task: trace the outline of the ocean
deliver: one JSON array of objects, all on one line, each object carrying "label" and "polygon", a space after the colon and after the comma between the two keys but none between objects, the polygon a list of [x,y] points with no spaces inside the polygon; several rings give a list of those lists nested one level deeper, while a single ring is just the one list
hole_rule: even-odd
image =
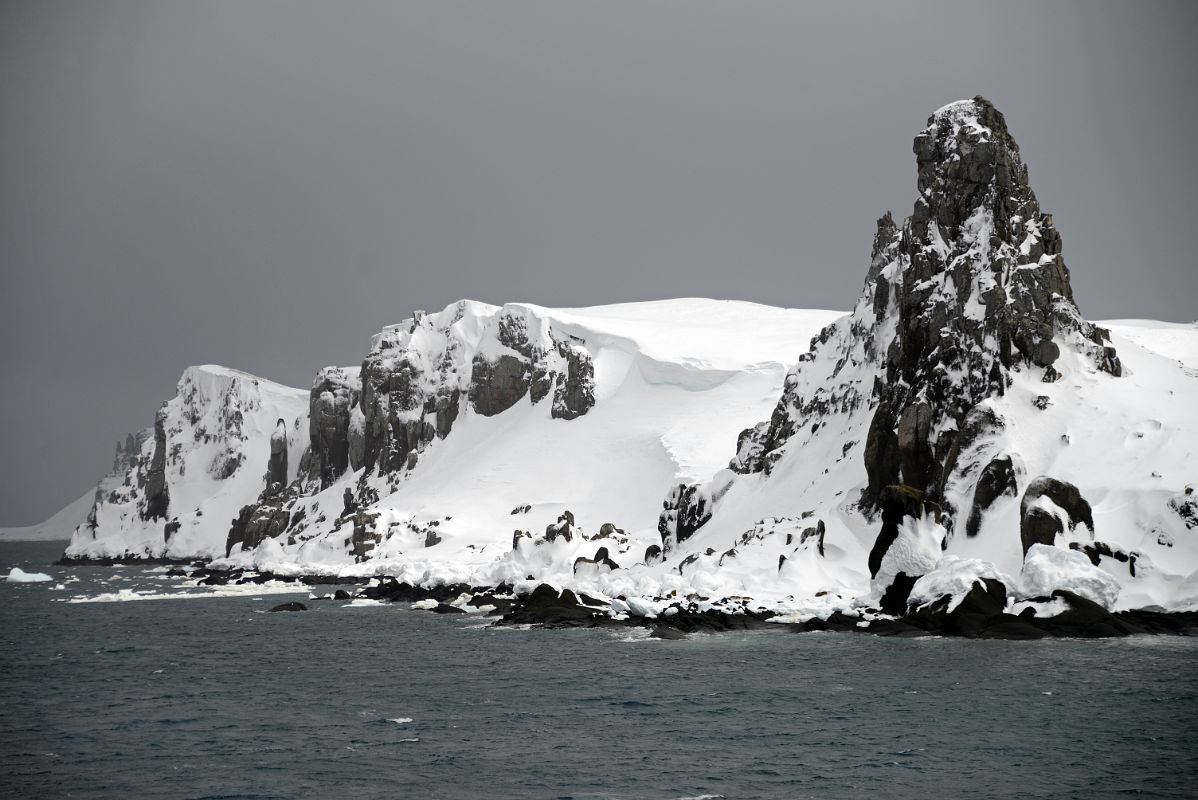
[{"label": "ocean", "polygon": [[[608,798],[1039,798],[1194,797],[1198,789],[1198,638],[1146,637],[1108,640],[980,641],[762,632],[697,635],[682,641],[651,640],[640,630],[495,629],[475,615],[437,615],[401,604],[353,607],[346,601],[309,601],[307,586],[297,593],[132,601],[68,602],[131,590],[170,594],[184,589],[164,568],[53,566],[65,543],[0,543],[0,569],[48,573],[51,582],[0,585],[0,798]],[[265,613],[288,599],[305,602],[307,613]]]}]

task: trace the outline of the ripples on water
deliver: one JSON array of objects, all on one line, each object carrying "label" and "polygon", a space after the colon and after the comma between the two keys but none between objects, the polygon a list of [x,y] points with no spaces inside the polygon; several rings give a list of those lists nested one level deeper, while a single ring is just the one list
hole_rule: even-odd
[{"label": "ripples on water", "polygon": [[[0,545],[0,568],[35,567],[56,577],[55,583],[0,586],[0,797],[384,798],[924,798],[1193,797],[1198,790],[1198,640],[1170,638],[1024,642],[887,639],[830,634],[728,634],[662,642],[636,632],[492,630],[473,617],[435,615],[398,605],[347,609],[341,602],[311,602],[309,613],[261,613],[289,596],[69,604],[53,598],[173,585],[142,569],[48,567],[61,545]],[[72,573],[81,579],[61,591],[50,587]]]}]

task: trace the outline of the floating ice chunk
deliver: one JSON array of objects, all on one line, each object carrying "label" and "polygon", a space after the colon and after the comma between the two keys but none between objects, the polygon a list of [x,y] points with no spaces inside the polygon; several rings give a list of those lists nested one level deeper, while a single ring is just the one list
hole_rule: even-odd
[{"label": "floating ice chunk", "polygon": [[411,608],[418,610],[431,610],[437,608],[439,604],[437,600],[429,598],[427,599],[420,600],[411,604]]},{"label": "floating ice chunk", "polygon": [[25,572],[18,567],[13,567],[6,579],[7,582],[14,583],[23,583],[46,582],[52,580],[52,576],[42,573],[29,573]]},{"label": "floating ice chunk", "polygon": [[1041,544],[1035,544],[1027,551],[1021,575],[1021,589],[1024,597],[1050,596],[1054,590],[1064,589],[1096,602],[1109,610],[1115,605],[1120,589],[1118,581],[1110,575],[1092,564],[1087,556],[1080,552]]},{"label": "floating ice chunk", "polygon": [[403,717],[399,717],[397,718],[390,718],[387,720],[396,724],[401,725],[413,722],[413,718]]}]

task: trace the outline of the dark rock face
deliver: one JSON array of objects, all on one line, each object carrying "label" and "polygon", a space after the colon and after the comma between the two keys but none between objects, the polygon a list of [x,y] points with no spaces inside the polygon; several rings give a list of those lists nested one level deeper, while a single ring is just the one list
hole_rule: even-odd
[{"label": "dark rock face", "polygon": [[930,474],[933,468],[934,458],[930,442],[933,414],[931,406],[923,402],[919,402],[904,408],[899,418],[897,442],[901,478],[905,485],[922,487],[927,485]]},{"label": "dark rock face", "polygon": [[474,359],[470,390],[470,402],[475,411],[485,416],[493,416],[507,410],[513,406],[528,393],[531,385],[531,377],[526,368],[526,363],[519,358],[504,354],[491,362],[479,356]]},{"label": "dark rock face", "polygon": [[1004,455],[994,457],[980,473],[975,489],[973,505],[967,523],[966,534],[971,537],[978,534],[983,515],[999,497],[1006,496],[1014,497],[1018,495],[1017,477],[1013,462],[1009,456]]},{"label": "dark rock face", "polygon": [[310,390],[309,409],[309,441],[312,477],[319,480],[321,489],[326,488],[350,468],[359,469],[362,462],[364,439],[359,428],[351,436],[351,420],[359,405],[361,385],[357,377],[338,367],[327,367],[319,373]]},{"label": "dark rock face", "polygon": [[666,554],[676,545],[688,539],[697,530],[711,518],[711,511],[709,502],[700,485],[679,484],[671,492],[664,503],[664,508],[659,516],[658,531],[662,538],[662,549]]},{"label": "dark rock face", "polygon": [[350,552],[358,562],[369,558],[381,538],[380,532],[376,530],[376,522],[379,515],[377,512],[357,511],[352,518],[353,527],[350,539]]},{"label": "dark rock face", "polygon": [[1091,507],[1075,485],[1042,475],[1030,483],[1021,501],[1021,540],[1025,556],[1033,544],[1053,545],[1058,534],[1064,533],[1064,524],[1058,515],[1036,503],[1041,497],[1046,498],[1065,512],[1070,532],[1079,524],[1085,524],[1093,537],[1095,531]]},{"label": "dark rock face", "polygon": [[1064,529],[1062,523],[1056,516],[1041,508],[1033,508],[1021,514],[1021,542],[1025,557],[1032,545],[1039,544],[1053,546],[1058,535],[1062,533]]},{"label": "dark rock face", "polygon": [[565,371],[557,374],[555,381],[553,404],[550,413],[553,418],[571,420],[583,415],[595,405],[594,388],[594,368],[592,359],[585,351],[559,342],[557,346],[558,353],[565,361]]},{"label": "dark rock face", "polygon": [[226,557],[230,555],[234,546],[240,544],[243,550],[251,550],[267,538],[275,538],[288,530],[292,520],[291,512],[276,502],[259,502],[243,506],[238,517],[233,521],[226,539]]},{"label": "dark rock face", "polygon": [[475,411],[486,416],[493,416],[510,408],[527,394],[535,405],[552,394],[551,417],[563,419],[573,419],[586,413],[594,404],[594,372],[592,359],[585,350],[549,330],[546,337],[535,336],[530,330],[530,319],[505,310],[500,319],[498,329],[499,343],[514,353],[488,357],[480,354],[473,359],[469,398]]},{"label": "dark rock face", "polygon": [[489,417],[508,410],[527,396],[535,404],[552,395],[551,413],[554,418],[571,419],[586,413],[594,404],[593,362],[585,349],[568,337],[552,331],[550,324],[523,307],[503,308],[491,322],[495,338],[471,356],[468,343],[454,327],[470,310],[465,301],[432,317],[418,311],[411,320],[380,333],[362,366],[360,403],[363,417],[363,466],[379,474],[396,474],[414,467],[421,453],[434,439],[448,437],[466,401],[476,413]]},{"label": "dark rock face", "polygon": [[287,428],[284,420],[279,418],[275,431],[270,438],[270,455],[266,480],[267,492],[273,492],[278,491],[287,484],[288,464],[288,451]]},{"label": "dark rock face", "polygon": [[146,477],[145,491],[146,503],[141,516],[145,520],[165,518],[169,507],[169,495],[166,479],[166,459],[167,445],[165,428],[166,420],[166,410],[162,407],[155,417],[154,432],[154,447],[149,468],[145,473]]}]

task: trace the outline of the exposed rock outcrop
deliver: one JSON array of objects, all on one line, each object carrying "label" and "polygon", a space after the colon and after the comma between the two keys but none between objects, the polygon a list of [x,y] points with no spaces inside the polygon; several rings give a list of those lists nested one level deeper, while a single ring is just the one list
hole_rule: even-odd
[{"label": "exposed rock outcrop", "polygon": [[144,478],[145,501],[141,517],[146,520],[156,520],[167,516],[169,505],[169,491],[166,480],[166,456],[167,452],[166,429],[167,412],[164,407],[156,414],[154,426],[154,440],[153,453]]},{"label": "exposed rock outcrop", "polygon": [[1020,504],[1021,520],[1020,532],[1023,550],[1025,555],[1033,544],[1053,545],[1057,535],[1074,530],[1078,524],[1085,524],[1092,538],[1095,531],[1091,507],[1075,485],[1046,476],[1041,476],[1031,482],[1025,492]]},{"label": "exposed rock outcrop", "polygon": [[286,422],[281,418],[277,421],[276,428],[270,439],[270,454],[266,479],[267,491],[272,492],[278,491],[287,484],[288,468],[288,450],[287,427]]},{"label": "exposed rock outcrop", "polygon": [[679,484],[672,489],[663,504],[663,510],[659,516],[658,531],[662,538],[662,551],[667,554],[680,543],[688,539],[697,530],[710,519],[711,513],[709,499],[703,487],[699,485]]},{"label": "exposed rock outcrop", "polygon": [[323,490],[349,469],[357,469],[362,466],[364,442],[360,404],[361,384],[358,371],[337,367],[326,367],[317,376],[310,391],[309,424],[310,468]]},{"label": "exposed rock outcrop", "polygon": [[403,324],[387,328],[375,338],[370,354],[363,363],[361,403],[364,417],[364,466],[379,474],[396,473],[411,469],[428,443],[448,436],[466,401],[477,414],[490,417],[508,410],[527,396],[534,405],[552,395],[550,411],[554,418],[571,419],[586,413],[594,404],[594,372],[591,358],[582,345],[567,334],[554,331],[551,324],[527,306],[494,307],[463,301],[433,316],[419,312]]},{"label": "exposed rock outcrop", "polygon": [[981,472],[975,487],[973,504],[967,524],[966,532],[968,536],[977,536],[983,515],[1000,496],[1017,496],[1018,492],[1016,471],[1010,455],[1000,455],[993,458]]}]

